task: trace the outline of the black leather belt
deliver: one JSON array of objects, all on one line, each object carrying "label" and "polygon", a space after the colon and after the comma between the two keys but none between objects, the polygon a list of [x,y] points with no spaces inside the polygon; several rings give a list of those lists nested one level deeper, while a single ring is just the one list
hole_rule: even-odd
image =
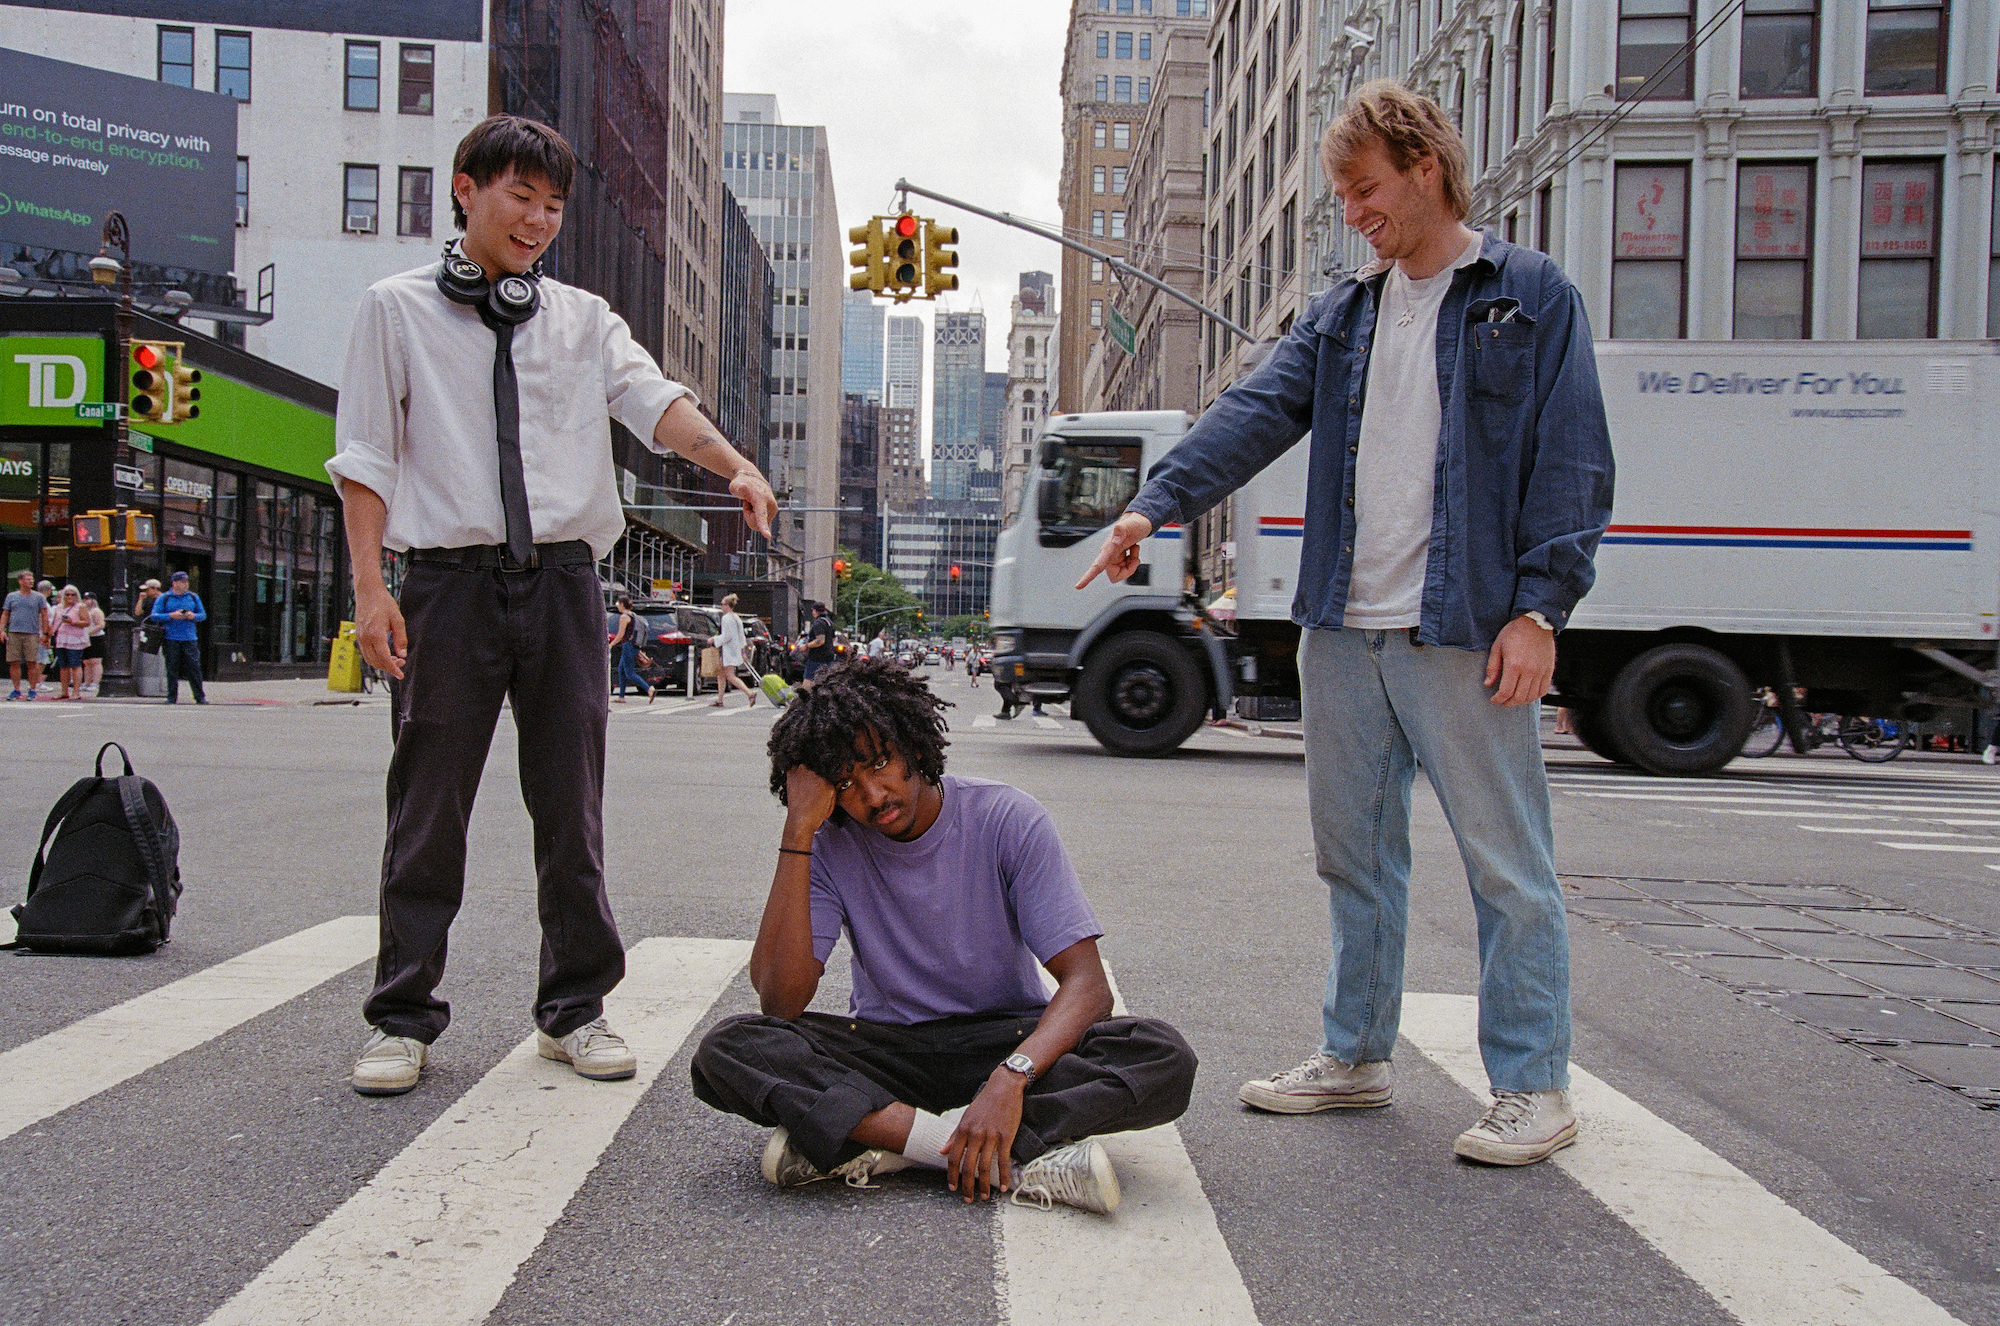
[{"label": "black leather belt", "polygon": [[580,540],[535,544],[533,555],[526,564],[517,563],[509,554],[505,545],[475,545],[460,547],[410,549],[407,555],[413,562],[447,565],[468,569],[523,571],[545,566],[562,566],[592,564],[596,559],[588,543]]}]

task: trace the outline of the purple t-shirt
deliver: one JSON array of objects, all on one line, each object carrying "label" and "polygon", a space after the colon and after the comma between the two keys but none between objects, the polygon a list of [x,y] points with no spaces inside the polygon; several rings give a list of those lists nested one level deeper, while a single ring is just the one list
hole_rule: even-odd
[{"label": "purple t-shirt", "polygon": [[811,913],[815,958],[824,963],[845,927],[853,953],[851,1016],[873,1022],[904,1025],[962,1014],[1038,1012],[1048,1004],[1039,964],[1079,941],[1103,934],[1047,811],[1034,798],[1004,783],[945,775],[944,802],[937,821],[915,842],[897,842],[853,820],[822,825],[812,844]]}]

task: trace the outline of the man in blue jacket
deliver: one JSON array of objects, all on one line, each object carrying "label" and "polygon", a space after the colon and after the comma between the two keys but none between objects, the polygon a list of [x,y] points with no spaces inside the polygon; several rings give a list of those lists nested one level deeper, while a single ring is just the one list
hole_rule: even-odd
[{"label": "man in blue jacket", "polygon": [[207,705],[203,682],[197,624],[207,618],[201,598],[189,590],[189,577],[187,571],[177,571],[171,576],[171,589],[154,600],[148,620],[165,627],[163,656],[168,692],[166,703],[177,704],[181,677],[187,678],[195,703]]},{"label": "man in blue jacket", "polygon": [[1495,1164],[1533,1164],[1576,1139],[1568,1093],[1569,1006],[1567,925],[1557,878],[1537,705],[1553,678],[1557,633],[1592,582],[1594,551],[1611,515],[1612,459],[1586,315],[1579,294],[1552,260],[1470,229],[1464,145],[1438,105],[1393,82],[1373,82],[1357,90],[1322,142],[1322,161],[1348,222],[1368,240],[1378,260],[1317,298],[1258,368],[1226,391],[1160,464],[1117,522],[1083,583],[1102,571],[1121,581],[1138,565],[1137,543],[1166,522],[1189,523],[1311,432],[1304,549],[1292,618],[1298,623],[1308,782],[1318,870],[1331,892],[1332,946],[1321,1049],[1295,1068],[1241,1087],[1249,1106],[1285,1114],[1389,1104],[1403,984],[1412,775],[1421,762],[1453,828],[1472,889],[1481,958],[1479,1042],[1495,1101],[1453,1148],[1464,1158]]}]

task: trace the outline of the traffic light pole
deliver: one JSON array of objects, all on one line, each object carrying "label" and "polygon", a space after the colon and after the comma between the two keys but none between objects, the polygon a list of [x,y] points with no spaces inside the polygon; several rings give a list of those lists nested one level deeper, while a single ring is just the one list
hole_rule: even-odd
[{"label": "traffic light pole", "polygon": [[1230,332],[1250,342],[1256,342],[1256,336],[1235,322],[1183,292],[1114,256],[1050,230],[1042,224],[1023,220],[1008,213],[994,211],[914,185],[905,179],[899,179],[894,187],[902,194],[915,194],[1039,236],[1103,262],[1113,270],[1158,290],[1187,305]]},{"label": "traffic light pole", "polygon": [[[138,693],[134,662],[134,620],[131,615],[130,559],[127,547],[127,502],[124,489],[114,479],[115,506],[118,512],[113,531],[115,538],[111,552],[111,580],[105,636],[106,655],[98,693],[107,696],[133,696]],[[118,343],[115,374],[110,374],[111,400],[120,407],[115,412],[114,471],[129,464],[129,423],[126,406],[129,385],[133,304],[129,229],[121,213],[111,210],[103,224],[102,245],[119,247],[122,258],[116,323]]]}]

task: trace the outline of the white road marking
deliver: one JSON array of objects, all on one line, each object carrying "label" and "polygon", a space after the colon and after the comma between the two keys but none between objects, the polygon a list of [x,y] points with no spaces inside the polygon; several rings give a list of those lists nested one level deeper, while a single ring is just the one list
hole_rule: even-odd
[{"label": "white road marking", "polygon": [[751,945],[744,941],[654,938],[628,951],[626,978],[606,1000],[606,1016],[638,1055],[638,1074],[625,1082],[585,1082],[564,1065],[538,1057],[534,1036],[521,1043],[358,1191],[208,1319],[208,1326],[275,1326],[324,1321],[408,1321],[419,1315],[428,1326],[471,1326],[487,1316],[596,1164],[626,1118],[705,1012],[746,961]]},{"label": "white road marking", "polygon": [[996,716],[991,714],[980,714],[973,719],[970,726],[975,729],[982,729],[995,728],[997,724]]},{"label": "white road marking", "polygon": [[733,717],[750,712],[753,706],[746,705],[742,708],[728,707],[713,707],[713,702],[705,702],[711,705],[711,711],[707,716],[711,718],[726,718]]},{"label": "white road marking", "polygon": [[1971,819],[1943,817],[1925,817],[1934,821],[1959,826],[1990,827],[2000,827],[2000,819]]},{"label": "white road marking", "polygon": [[1041,728],[1060,730],[1062,726],[1056,719],[1041,715],[1034,715],[1033,720],[1035,725]]},{"label": "white road marking", "polygon": [[11,943],[17,932],[16,923],[9,908],[0,908],[0,944]]},{"label": "white road marking", "polygon": [[1226,736],[1247,741],[1256,739],[1251,734],[1240,729],[1226,725],[1209,725],[1207,730],[1219,733]]},{"label": "white road marking", "polygon": [[[1963,1326],[1948,1312],[1847,1245],[1690,1136],[1600,1080],[1572,1064],[1572,1093],[1581,1123],[1579,1142],[1548,1160],[1573,1178],[1747,1326]],[[1402,1034],[1469,1091],[1483,1096],[1486,1080],[1476,1044],[1477,1000],[1470,995],[1405,994]]]},{"label": "white road marking", "polygon": [[117,1085],[267,1012],[377,953],[379,920],[373,915],[340,917],[262,946],[168,984],[0,1054],[0,1137],[8,1136]]},{"label": "white road marking", "polygon": [[1971,845],[1932,843],[1916,843],[1885,841],[1881,845],[1902,850],[1942,851],[1968,853],[2000,853],[2000,844],[1980,845]]},{"label": "white road marking", "polygon": [[1759,810],[1707,807],[1699,807],[1711,813],[1751,816],[1778,817],[1794,819],[1805,818],[1818,818],[1822,819],[1894,821],[1902,817],[1891,815],[1862,813],[1791,810]]},{"label": "white road marking", "polygon": [[1682,803],[1724,803],[1738,805],[1779,806],[1822,806],[1830,803],[1816,799],[1791,799],[1779,797],[1754,797],[1723,795],[1605,792],[1585,792],[1569,791],[1568,795],[1591,798],[1671,802]]},{"label": "white road marking", "polygon": [[[1821,833],[1878,835],[1888,830],[1880,826],[1831,826],[1802,824],[1794,826],[1800,830]],[[1938,837],[1963,838],[1967,836],[1949,831],[1927,831],[1898,829],[1891,831],[1902,837]]]},{"label": "white road marking", "polygon": [[[1010,1326],[1061,1326],[1088,1321],[1093,1326],[1153,1326],[1157,1323],[1202,1323],[1206,1326],[1258,1326],[1256,1312],[1176,1127],[1171,1125],[1099,1138],[1118,1171],[1123,1201],[1112,1217],[1101,1217],[1059,1206],[1047,1212],[1006,1202],[999,1206],[998,1296],[1002,1322]],[[1113,977],[1114,1016],[1129,1015]]]}]

